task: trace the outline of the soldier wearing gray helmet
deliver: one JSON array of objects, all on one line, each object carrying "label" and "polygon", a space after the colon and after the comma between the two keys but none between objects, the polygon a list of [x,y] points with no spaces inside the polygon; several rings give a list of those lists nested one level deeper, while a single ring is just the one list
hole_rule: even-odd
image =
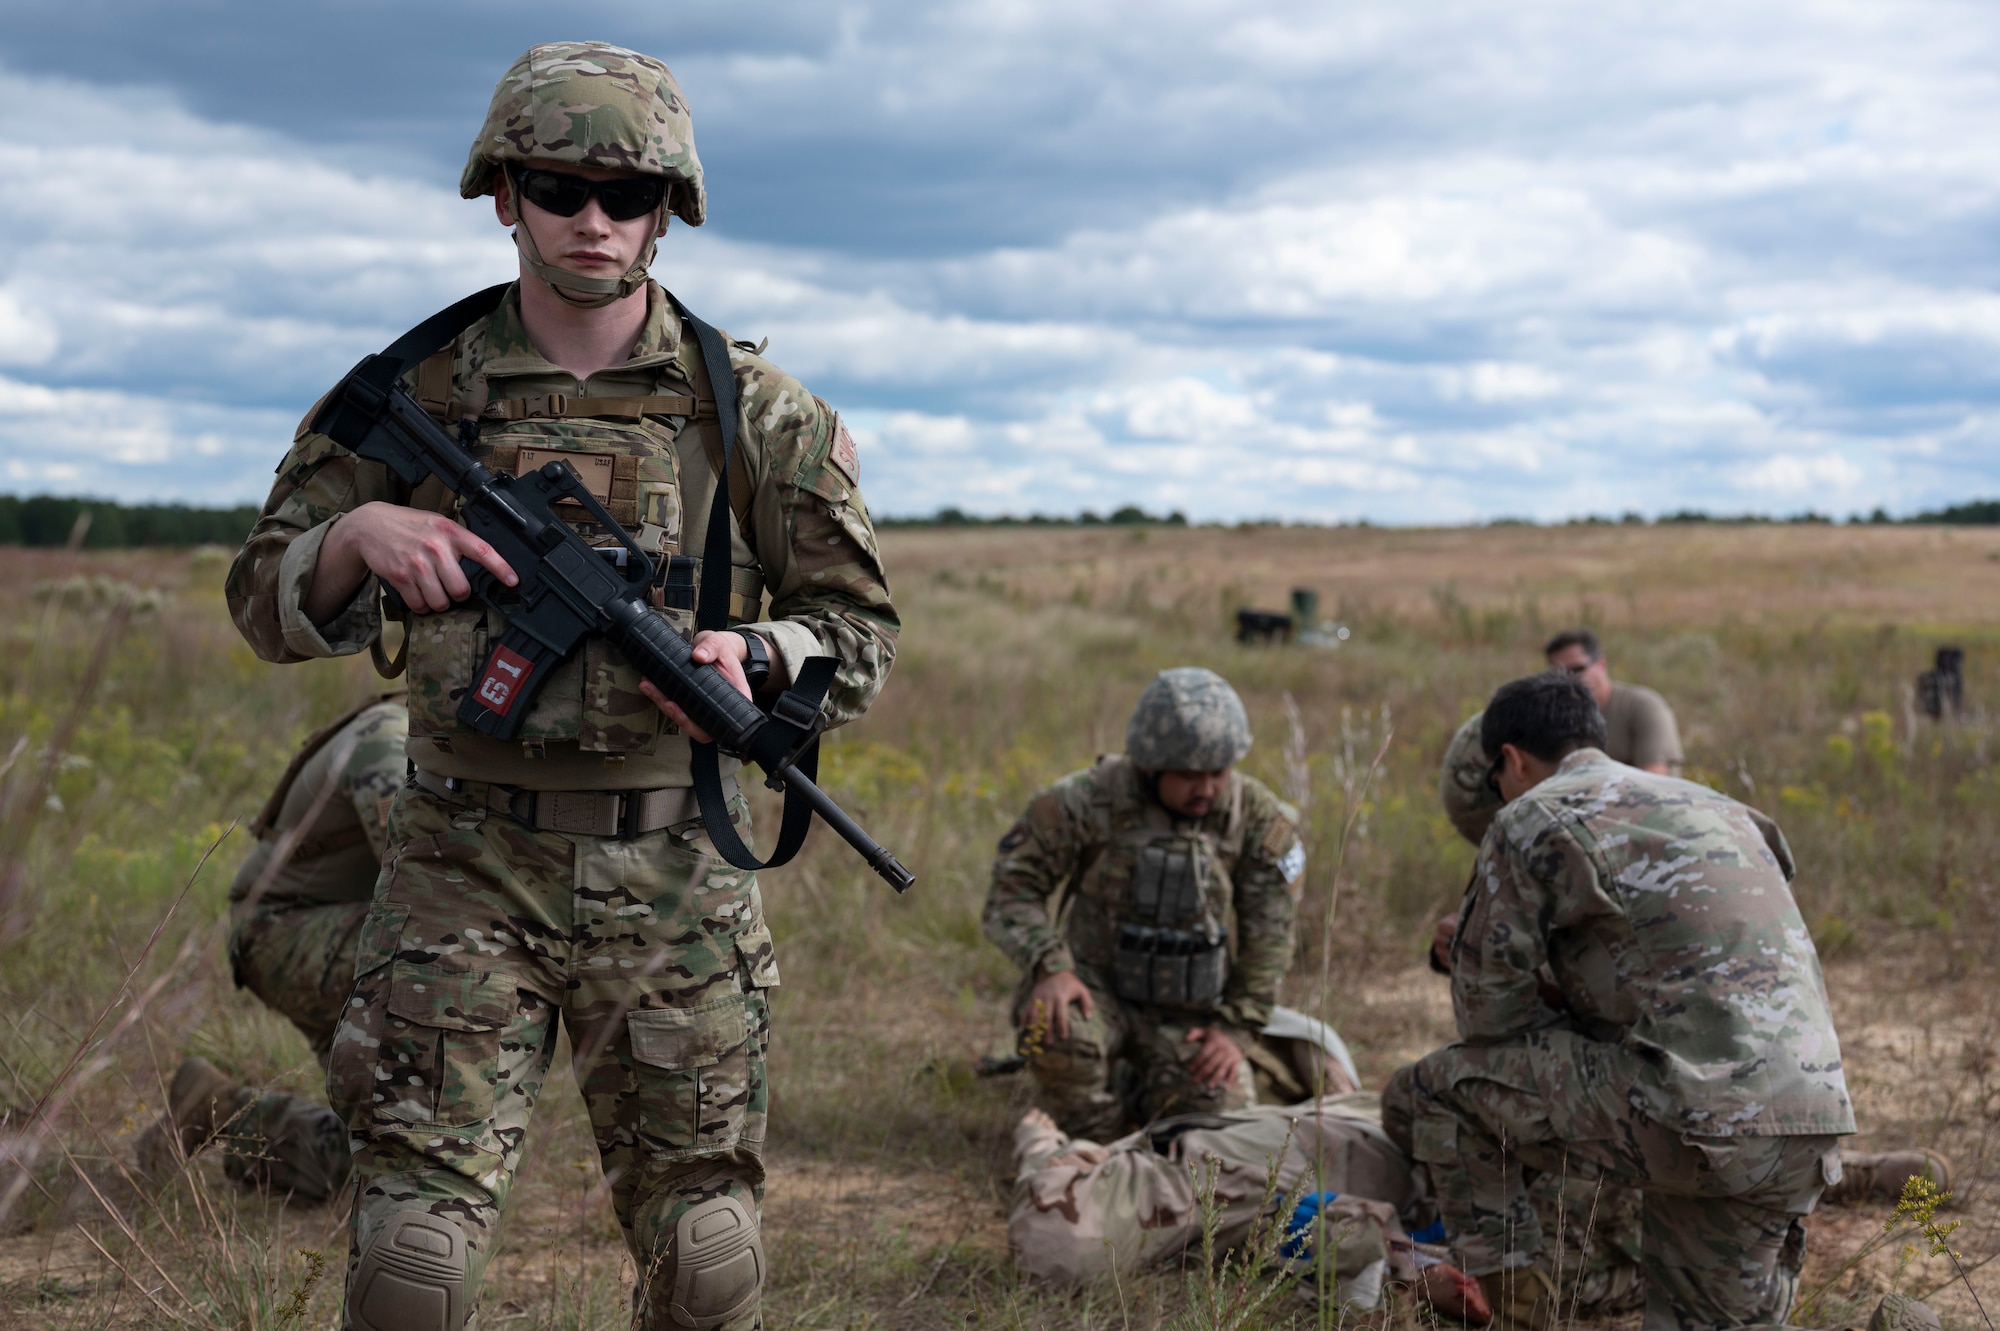
[{"label": "soldier wearing gray helmet", "polygon": [[1213,671],[1190,667],[1164,671],[1145,689],[1128,725],[1126,754],[1109,756],[1042,791],[1000,842],[984,917],[986,935],[1019,965],[1025,977],[1015,1011],[1022,1047],[1045,1106],[1067,1132],[1105,1142],[1119,1135],[1125,1122],[1170,1113],[1243,1107],[1256,1099],[1249,1059],[1257,1032],[1269,1021],[1291,953],[1293,920],[1306,862],[1297,813],[1260,782],[1233,770],[1251,746],[1249,722],[1235,690]]}]

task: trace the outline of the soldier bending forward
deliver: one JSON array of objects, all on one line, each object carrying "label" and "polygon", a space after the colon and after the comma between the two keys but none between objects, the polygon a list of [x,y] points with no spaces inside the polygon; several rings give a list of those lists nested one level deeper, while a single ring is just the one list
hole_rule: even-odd
[{"label": "soldier bending forward", "polygon": [[[265,660],[290,661],[367,651],[380,635],[379,582],[390,583],[408,606],[409,754],[418,771],[391,811],[389,860],[357,941],[354,984],[330,1053],[329,1093],[352,1134],[357,1181],[345,1318],[359,1331],[459,1331],[477,1297],[562,1020],[619,1221],[640,1276],[637,1318],[648,1329],[754,1326],[766,1266],[756,1223],[764,1175],[768,991],[779,977],[755,879],[719,860],[691,793],[689,730],[608,642],[591,637],[534,698],[518,740],[497,741],[461,725],[455,713],[500,625],[470,595],[461,556],[512,579],[496,552],[454,520],[453,498],[430,480],[412,491],[304,426],[227,584],[236,624]],[[706,201],[688,110],[667,67],[638,53],[586,42],[532,47],[502,77],[459,184],[466,199],[488,194],[519,247],[520,277],[494,310],[404,377],[414,397],[453,430],[469,419],[488,467],[521,472],[564,454],[618,522],[661,562],[703,549],[711,496],[729,486],[732,629],[698,634],[693,653],[752,696],[787,686],[810,656],[834,656],[840,667],[826,706],[833,724],[860,714],[888,674],[897,627],[845,427],[795,379],[740,345],[730,347],[740,464],[719,478],[720,442],[699,343],[646,268],[671,215],[701,225]],[[689,620],[672,576],[656,589],[655,606],[679,628]],[[616,544],[580,507],[574,525],[595,544]],[[730,782],[732,820],[747,825],[748,809]]]},{"label": "soldier bending forward", "polygon": [[[1014,1013],[1044,1106],[1067,1133],[1108,1142],[1124,1134],[1126,1123],[1173,1113],[1243,1107],[1255,1099],[1247,1051],[1271,1014],[1291,954],[1293,918],[1306,860],[1295,813],[1260,782],[1232,770],[1252,745],[1247,715],[1230,684],[1205,668],[1165,670],[1145,689],[1128,725],[1127,749],[1042,791],[1000,843],[984,917],[986,935],[1023,969],[1025,991]],[[1238,937],[1227,936],[1232,911]]]},{"label": "soldier bending forward", "polygon": [[1589,1166],[1642,1192],[1645,1331],[1689,1331],[1783,1322],[1804,1256],[1804,1217],[1839,1173],[1839,1136],[1856,1130],[1817,957],[1788,885],[1795,867],[1781,832],[1766,816],[1700,785],[1619,765],[1603,755],[1603,718],[1582,683],[1553,671],[1503,685],[1483,713],[1480,736],[1504,804],[1485,835],[1449,952],[1458,1041],[1397,1072],[1384,1093],[1385,1126],[1428,1171],[1460,1267],[1481,1279],[1500,1331],[1546,1331],[1556,1303],[1541,1231],[1524,1187],[1523,1166],[1557,1175]]}]

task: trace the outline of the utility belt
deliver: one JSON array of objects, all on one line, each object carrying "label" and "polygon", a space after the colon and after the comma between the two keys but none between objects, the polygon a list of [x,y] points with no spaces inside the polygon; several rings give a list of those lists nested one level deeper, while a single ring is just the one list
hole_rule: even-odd
[{"label": "utility belt", "polygon": [[1124,1001],[1166,1006],[1191,1007],[1211,1005],[1221,997],[1229,968],[1226,930],[1220,930],[1213,942],[1206,933],[1121,923],[1114,956],[1113,980],[1116,993]]},{"label": "utility belt", "polygon": [[[700,821],[700,811],[693,787],[669,787],[647,790],[603,791],[543,791],[443,776],[419,767],[413,778],[418,786],[448,801],[480,807],[508,816],[536,830],[571,835],[587,835],[631,840],[661,829]],[[735,776],[722,779],[724,801],[734,801],[739,790]]]}]

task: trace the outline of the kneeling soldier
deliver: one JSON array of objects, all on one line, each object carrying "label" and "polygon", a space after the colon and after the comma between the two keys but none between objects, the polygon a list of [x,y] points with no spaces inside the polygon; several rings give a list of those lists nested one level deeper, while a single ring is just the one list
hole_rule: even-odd
[{"label": "kneeling soldier", "polygon": [[[357,944],[386,846],[388,807],[405,780],[408,709],[401,696],[375,701],[314,734],[294,758],[252,829],[260,839],[231,883],[230,959],[236,983],[295,1024],[324,1066],[352,985]],[[189,1057],[175,1071],[167,1112],[136,1144],[141,1170],[161,1178],[179,1162],[171,1144],[177,1136],[180,1156],[190,1156],[220,1135],[226,1175],[237,1183],[319,1203],[332,1197],[348,1179],[352,1162],[347,1132],[339,1116],[316,1099],[238,1085],[201,1057]],[[289,855],[274,869],[271,860],[285,837],[297,831]]]},{"label": "kneeling soldier", "polygon": [[1617,764],[1603,754],[1604,720],[1581,682],[1552,672],[1503,685],[1484,712],[1480,735],[1503,806],[1485,836],[1448,956],[1460,1040],[1397,1072],[1385,1093],[1385,1125],[1428,1170],[1461,1267],[1482,1279],[1499,1331],[1548,1327],[1557,1302],[1523,1168],[1570,1175],[1585,1167],[1642,1192],[1646,1331],[1689,1331],[1781,1322],[1789,1309],[1804,1251],[1803,1218],[1840,1174],[1839,1137],[1855,1127],[1817,957],[1789,888],[1794,863],[1780,830],[1764,815],[1703,786]]},{"label": "kneeling soldier", "polygon": [[1241,1107],[1255,1100],[1248,1050],[1272,1012],[1291,953],[1293,917],[1306,859],[1295,812],[1260,782],[1232,770],[1252,745],[1242,701],[1225,680],[1204,668],[1163,671],[1145,690],[1129,723],[1126,754],[1106,758],[1042,791],[1000,843],[984,917],[986,934],[1023,968],[1025,990],[1014,1013],[1044,1105],[1068,1133],[1107,1142],[1120,1135],[1127,1118],[1143,1121],[1168,1113]]}]

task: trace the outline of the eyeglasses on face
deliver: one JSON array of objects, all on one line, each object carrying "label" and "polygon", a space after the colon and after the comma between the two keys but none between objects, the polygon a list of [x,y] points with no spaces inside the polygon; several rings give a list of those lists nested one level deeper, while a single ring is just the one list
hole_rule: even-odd
[{"label": "eyeglasses on face", "polygon": [[573,217],[585,207],[592,196],[598,197],[607,217],[615,221],[628,221],[644,216],[660,206],[665,196],[667,183],[663,177],[649,176],[594,180],[567,173],[533,168],[519,170],[515,176],[521,196],[541,209],[561,217]]}]

